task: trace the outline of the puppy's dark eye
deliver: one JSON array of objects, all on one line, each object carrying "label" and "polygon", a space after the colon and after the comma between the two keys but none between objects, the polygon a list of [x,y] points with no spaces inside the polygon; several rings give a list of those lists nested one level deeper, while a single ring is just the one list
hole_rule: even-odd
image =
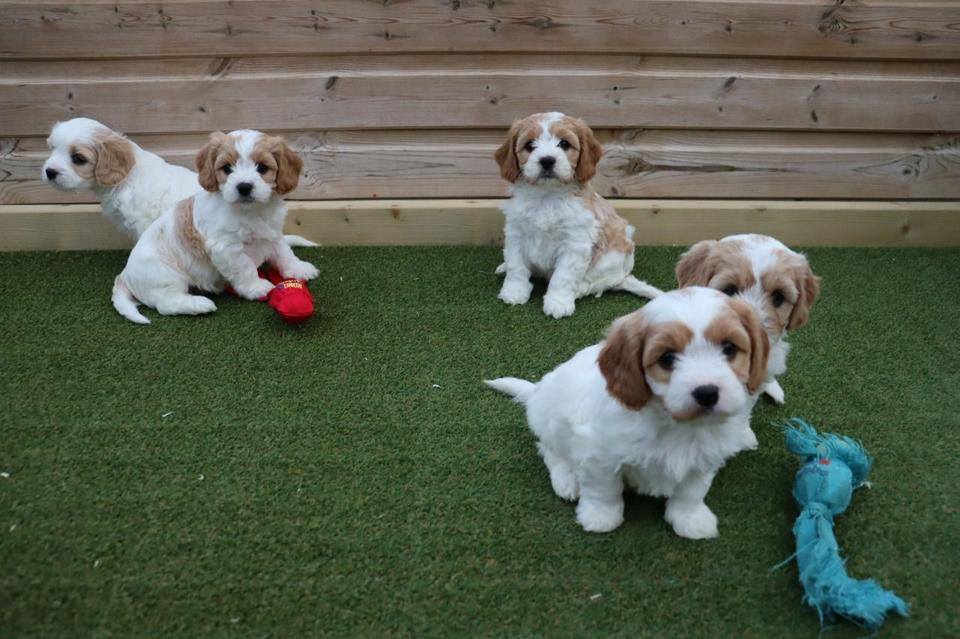
[{"label": "puppy's dark eye", "polygon": [[568,141],[564,140],[560,140],[557,145],[560,149],[565,151],[569,149],[571,145]]},{"label": "puppy's dark eye", "polygon": [[230,175],[233,171],[233,169],[231,165],[227,164],[222,166],[221,169],[226,175]]},{"label": "puppy's dark eye", "polygon": [[676,363],[677,357],[676,352],[672,351],[667,351],[658,359],[658,363],[664,370],[671,371],[674,367]]},{"label": "puppy's dark eye", "polygon": [[731,297],[737,294],[740,290],[734,285],[729,285],[721,290],[723,293]]},{"label": "puppy's dark eye", "polygon": [[729,341],[724,341],[722,345],[722,352],[725,357],[729,359],[733,359],[739,351],[739,349],[736,345]]},{"label": "puppy's dark eye", "polygon": [[84,156],[78,153],[76,153],[71,155],[71,159],[74,164],[79,166],[87,163],[88,161]]},{"label": "puppy's dark eye", "polygon": [[771,295],[771,301],[774,307],[780,307],[786,300],[785,296],[781,290],[777,289]]},{"label": "puppy's dark eye", "polygon": [[534,142],[531,140],[524,145],[523,150],[528,151],[526,152],[531,152],[534,150],[535,146]]},{"label": "puppy's dark eye", "polygon": [[259,174],[263,175],[264,174],[269,170],[267,166],[261,163],[257,163],[256,166],[256,170]]}]

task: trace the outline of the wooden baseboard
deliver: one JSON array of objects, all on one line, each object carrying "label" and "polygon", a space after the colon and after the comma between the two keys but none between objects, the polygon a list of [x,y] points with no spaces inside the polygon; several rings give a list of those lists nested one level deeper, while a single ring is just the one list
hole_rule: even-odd
[{"label": "wooden baseboard", "polygon": [[[772,235],[791,245],[807,246],[960,246],[960,202],[767,201],[657,200],[626,199],[613,201],[619,212],[636,227],[635,239],[639,245],[686,245],[705,238],[714,238],[737,232],[754,232]],[[290,202],[287,232],[300,234],[325,246],[446,245],[498,244],[502,239],[502,217],[498,208],[499,200],[389,200],[315,201]],[[102,216],[97,205],[1,205],[0,210],[0,251],[120,249],[131,247],[131,242]]]}]

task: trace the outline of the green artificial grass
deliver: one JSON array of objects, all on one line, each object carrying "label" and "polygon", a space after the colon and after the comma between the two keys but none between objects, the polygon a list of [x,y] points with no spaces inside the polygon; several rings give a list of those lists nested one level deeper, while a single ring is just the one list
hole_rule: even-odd
[{"label": "green artificial grass", "polygon": [[[782,434],[767,424],[796,414],[817,426],[862,439],[876,459],[872,489],[858,491],[836,530],[852,576],[875,578],[913,604],[912,617],[888,621],[883,637],[960,637],[960,518],[957,511],[960,440],[960,250],[809,250],[824,290],[808,325],[793,334],[784,408],[762,399],[752,417],[761,448],[735,457],[719,475],[707,500],[720,519],[720,538],[697,542],[680,539],[662,519],[662,501],[628,496],[625,525],[609,535],[587,534],[575,524],[573,507],[554,496],[519,407],[480,384],[483,378],[510,374],[535,379],[603,335],[612,319],[636,308],[639,300],[625,293],[579,301],[576,316],[556,322],[541,314],[542,285],[526,307],[508,307],[496,300],[497,248],[317,249],[299,251],[323,272],[314,287],[319,313],[301,329],[283,325],[268,306],[220,297],[218,313],[203,318],[156,316],[152,326],[136,326],[117,315],[109,303],[111,282],[126,258],[122,252],[0,254],[0,437],[0,575],[0,637],[293,637],[297,636],[818,637],[817,614],[802,603],[794,565],[770,571],[794,551],[791,529],[797,510],[789,494],[799,462],[784,449]],[[635,271],[652,283],[669,288],[679,249],[641,248]],[[828,637],[863,637],[861,629],[843,624]]]}]

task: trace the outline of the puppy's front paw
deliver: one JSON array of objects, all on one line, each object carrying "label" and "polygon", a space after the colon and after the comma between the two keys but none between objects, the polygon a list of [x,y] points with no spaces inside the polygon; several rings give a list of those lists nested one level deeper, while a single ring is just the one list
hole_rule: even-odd
[{"label": "puppy's front paw", "polygon": [[545,314],[554,318],[558,319],[572,315],[575,310],[575,299],[571,296],[558,295],[549,293],[544,297],[543,309]]},{"label": "puppy's front paw", "polygon": [[782,405],[785,401],[785,393],[777,380],[773,380],[765,385],[764,389],[764,393],[768,395],[776,404]]},{"label": "puppy's front paw", "polygon": [[704,539],[718,537],[718,521],[716,515],[702,502],[696,506],[689,508],[672,507],[668,502],[665,518],[667,522],[671,524],[676,534],[682,537],[690,539]]},{"label": "puppy's front paw", "polygon": [[283,273],[283,277],[304,280],[310,280],[318,276],[319,272],[317,268],[309,262],[299,261],[287,267]]},{"label": "puppy's front paw", "polygon": [[275,285],[264,279],[257,279],[254,283],[244,286],[233,285],[234,290],[242,297],[249,300],[258,300],[268,295]]},{"label": "puppy's front paw", "polygon": [[579,485],[575,473],[571,467],[564,466],[550,468],[549,473],[552,487],[556,495],[567,501],[571,501],[576,500],[579,493]]},{"label": "puppy's front paw", "polygon": [[514,281],[505,281],[498,296],[499,299],[510,305],[521,305],[526,303],[529,299],[533,287],[530,282]]},{"label": "puppy's front paw", "polygon": [[599,501],[581,498],[577,506],[577,521],[586,531],[602,533],[612,531],[621,525],[623,521],[623,504],[622,500],[612,504]]}]

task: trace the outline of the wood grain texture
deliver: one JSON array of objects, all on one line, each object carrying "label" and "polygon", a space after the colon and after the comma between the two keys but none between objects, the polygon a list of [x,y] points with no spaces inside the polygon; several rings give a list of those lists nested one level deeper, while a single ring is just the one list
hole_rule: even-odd
[{"label": "wood grain texture", "polygon": [[[635,226],[638,245],[689,245],[696,241],[741,232],[772,234],[788,244],[802,246],[960,246],[960,207],[959,203],[899,202],[829,202],[661,200],[624,200],[617,202],[618,211]],[[449,245],[496,244],[502,241],[502,219],[497,200],[397,200],[389,201],[292,202],[286,228],[325,245]],[[104,219],[95,205],[0,206],[0,250],[67,250],[127,248],[131,244]]]},{"label": "wood grain texture", "polygon": [[198,55],[264,55],[343,52],[352,53],[414,52],[557,52],[577,50],[683,55],[916,59],[960,60],[960,4],[953,0],[863,0],[837,3],[814,0],[759,1],[609,0],[602,2],[562,0],[528,3],[497,0],[409,0],[401,2],[376,2],[281,0],[234,0],[226,1],[131,2],[0,2],[0,58],[89,58]]},{"label": "wood grain texture", "polygon": [[960,63],[815,62],[588,56],[524,58],[488,55],[472,61],[478,70],[466,69],[460,56],[416,56],[417,66],[406,65],[402,56],[357,59],[331,58],[260,60],[236,65],[224,64],[183,62],[168,70],[155,61],[122,66],[88,62],[84,73],[66,73],[60,63],[5,63],[0,69],[0,129],[7,135],[44,135],[52,122],[78,116],[94,117],[129,133],[162,133],[244,128],[267,129],[324,129],[506,127],[514,119],[538,111],[558,110],[584,117],[595,127],[779,129],[874,131],[960,131]]},{"label": "wood grain texture", "polygon": [[[960,136],[932,135],[633,130],[597,130],[606,150],[593,185],[607,197],[767,198],[904,199],[960,199]],[[500,197],[506,190],[491,155],[503,136],[500,130],[469,130],[290,132],[285,134],[306,161],[300,186],[289,199],[423,198],[440,197]],[[0,139],[0,204],[94,202],[92,195],[57,191],[40,181],[40,170],[47,153],[43,138]],[[206,134],[134,136],[137,143],[164,156],[169,161],[192,168],[196,151],[206,140]]]}]

